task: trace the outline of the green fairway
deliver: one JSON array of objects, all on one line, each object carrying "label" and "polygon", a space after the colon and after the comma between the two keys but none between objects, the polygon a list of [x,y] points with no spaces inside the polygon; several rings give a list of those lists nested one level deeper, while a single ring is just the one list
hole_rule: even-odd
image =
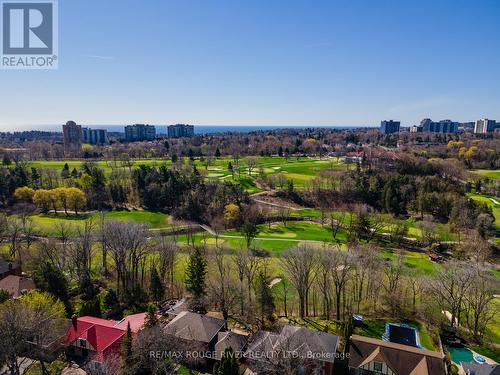
[{"label": "green fairway", "polygon": [[[422,239],[422,230],[418,226],[419,218],[410,217],[410,218],[405,220],[397,219],[393,218],[391,214],[379,214],[382,220],[385,224],[382,229],[382,232],[390,232],[392,225],[398,223],[398,224],[403,223],[408,227],[408,233],[406,236],[411,238]],[[456,234],[451,232],[449,224],[435,223],[434,232],[435,237],[441,241],[456,241]]]},{"label": "green fairway", "polygon": [[[428,255],[424,253],[415,252],[403,251],[404,262],[406,266],[411,270],[413,270],[417,273],[423,275],[430,275],[435,274],[439,270],[441,266],[437,263],[430,261]],[[397,256],[392,249],[384,249],[381,253],[384,258],[388,260],[395,260]]]},{"label": "green fairway", "polygon": [[487,178],[496,180],[500,180],[500,170],[495,170],[481,169],[477,169],[479,170],[474,170],[471,172]]},{"label": "green fairway", "polygon": [[[67,216],[63,212],[56,215],[52,213],[48,214],[36,214],[31,216],[36,234],[46,236],[59,236],[61,225],[66,225],[70,227],[69,231],[73,236],[78,229],[83,227],[84,223],[88,220],[92,220],[97,223],[101,215],[97,212],[75,215],[71,214]],[[146,224],[152,228],[160,228],[169,226],[168,220],[170,216],[166,214],[141,210],[135,211],[108,211],[104,213],[106,220],[118,220],[125,221],[129,220]]]},{"label": "green fairway", "polygon": [[[330,228],[327,226],[322,226],[318,223],[303,221],[290,221],[285,225],[281,223],[264,224],[258,225],[258,231],[257,238],[273,238],[289,240],[306,240],[324,242],[330,242],[333,240]],[[337,241],[345,242],[347,234],[341,229],[337,235]],[[233,236],[243,236],[239,231],[228,231],[223,234]]]},{"label": "green fairway", "polygon": [[[311,222],[288,222],[286,226],[282,223],[262,224],[258,226],[259,231],[256,236],[252,241],[252,247],[263,249],[269,251],[272,256],[278,256],[285,250],[298,246],[303,241],[309,241],[317,246],[321,246],[325,243],[332,245],[332,240],[331,230],[326,226]],[[228,247],[235,250],[246,248],[246,242],[243,235],[238,230],[229,230],[220,233],[217,243]],[[210,246],[215,245],[216,241],[215,236],[205,233],[199,233],[194,236],[196,243],[205,243]],[[341,243],[345,243],[347,234],[341,229],[337,235],[337,240]],[[187,236],[179,236],[178,239],[181,243],[187,243]]]},{"label": "green fairway", "polygon": [[321,212],[318,210],[310,208],[306,208],[306,209],[295,210],[290,212],[290,215],[293,217],[321,217]]},{"label": "green fairway", "polygon": [[486,204],[490,207],[492,208],[493,214],[495,218],[495,223],[499,228],[500,226],[500,199],[487,196],[474,193],[468,193],[469,197],[475,200]]}]

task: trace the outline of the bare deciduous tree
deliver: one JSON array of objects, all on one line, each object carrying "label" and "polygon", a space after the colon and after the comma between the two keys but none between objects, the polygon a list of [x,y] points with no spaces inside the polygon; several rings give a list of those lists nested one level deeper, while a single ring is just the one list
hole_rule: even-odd
[{"label": "bare deciduous tree", "polygon": [[332,260],[331,267],[332,265],[332,275],[335,294],[336,312],[336,317],[339,321],[341,318],[341,304],[342,302],[341,297],[344,301],[345,306],[345,297],[346,285],[350,276],[352,268],[352,257],[349,251],[342,252],[339,247],[338,249],[333,250],[331,254]]},{"label": "bare deciduous tree", "polygon": [[179,249],[177,244],[175,240],[168,239],[165,237],[160,237],[159,241],[156,248],[159,254],[158,261],[158,269],[160,277],[163,282],[168,288],[168,294],[170,298],[174,297],[173,293],[174,289],[174,273],[175,265],[177,260],[177,256]]},{"label": "bare deciduous tree", "polygon": [[139,286],[139,271],[146,257],[148,249],[146,226],[135,222],[110,221],[105,224],[105,230],[106,244],[112,255],[115,264],[117,275],[117,294],[124,293],[132,296]]},{"label": "bare deciduous tree", "polygon": [[308,299],[309,291],[316,275],[317,263],[318,265],[316,251],[307,245],[303,245],[291,250],[286,251],[280,259],[281,264],[288,274],[291,282],[296,289],[299,297],[299,305],[300,317],[303,318],[308,315]]},{"label": "bare deciduous tree", "polygon": [[216,247],[212,253],[211,256],[213,260],[213,265],[214,271],[209,279],[209,292],[215,305],[219,308],[223,315],[223,319],[227,321],[236,301],[237,293],[233,286],[234,284],[231,277],[231,272],[230,265],[225,254],[225,250],[221,247]]},{"label": "bare deciduous tree", "polygon": [[462,264],[455,262],[451,262],[443,266],[442,270],[435,277],[428,280],[427,285],[427,289],[440,307],[450,312],[450,318],[452,326],[458,325],[460,314],[464,300],[470,286],[473,276],[471,270]]},{"label": "bare deciduous tree", "polygon": [[401,290],[401,281],[403,277],[405,271],[405,267],[403,255],[399,253],[394,261],[388,261],[383,269],[384,279],[380,282],[385,292],[385,297],[387,301],[392,313],[396,315],[396,309],[400,308],[401,302],[400,294]]},{"label": "bare deciduous tree", "polygon": [[319,288],[322,294],[323,300],[323,314],[326,320],[330,320],[330,315],[332,303],[332,271],[334,267],[334,259],[332,255],[333,250],[329,249],[325,249],[324,251],[320,252],[318,259],[318,272],[317,279]]},{"label": "bare deciduous tree", "polygon": [[493,278],[489,275],[479,270],[475,270],[470,286],[465,298],[467,325],[477,340],[481,340],[488,323],[495,315],[496,311],[492,305],[495,293],[500,287],[498,280]]},{"label": "bare deciduous tree", "polygon": [[77,236],[71,244],[70,247],[70,259],[71,263],[74,268],[79,288],[81,293],[87,292],[89,287],[91,287],[91,266],[92,250],[94,242],[94,223],[90,220],[84,223],[83,227],[77,229]]}]

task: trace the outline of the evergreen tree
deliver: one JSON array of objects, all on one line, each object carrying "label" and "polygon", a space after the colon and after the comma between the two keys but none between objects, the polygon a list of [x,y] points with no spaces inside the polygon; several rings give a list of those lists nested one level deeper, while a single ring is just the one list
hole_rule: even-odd
[{"label": "evergreen tree", "polygon": [[36,168],[32,167],[31,170],[31,178],[33,186],[36,189],[41,187],[41,177]]},{"label": "evergreen tree", "polygon": [[161,302],[164,296],[165,290],[164,286],[160,278],[156,269],[156,267],[153,267],[151,271],[150,293],[152,298],[156,303]]},{"label": "evergreen tree", "polygon": [[2,164],[6,166],[7,166],[11,164],[12,163],[11,160],[7,154],[5,154],[3,155]]},{"label": "evergreen tree", "polygon": [[104,307],[109,310],[113,310],[118,306],[119,300],[118,302],[118,297],[114,289],[108,289],[108,290],[104,298]]},{"label": "evergreen tree", "polygon": [[45,262],[40,264],[33,274],[33,280],[37,289],[44,292],[48,292],[60,300],[65,304],[67,314],[70,315],[72,310],[69,299],[68,284],[67,278],[61,270],[48,262]]},{"label": "evergreen tree", "polygon": [[215,157],[218,158],[221,156],[221,153],[218,147],[215,152]]},{"label": "evergreen tree", "polygon": [[232,348],[226,348],[222,355],[221,359],[219,363],[215,363],[214,368],[213,375],[239,375],[239,365]]},{"label": "evergreen tree", "polygon": [[61,176],[64,180],[65,179],[69,178],[70,173],[69,171],[69,167],[68,163],[65,163],[63,168],[61,172]]},{"label": "evergreen tree", "polygon": [[124,373],[127,373],[127,369],[131,368],[133,365],[132,338],[132,334],[130,326],[130,323],[128,323],[126,332],[122,339],[121,345],[122,363],[124,371]]},{"label": "evergreen tree", "polygon": [[100,301],[98,297],[96,297],[92,299],[83,303],[80,309],[79,314],[81,316],[91,316],[100,318],[102,316],[100,304]]},{"label": "evergreen tree", "polygon": [[145,327],[150,328],[151,328],[157,325],[158,323],[158,318],[156,317],[156,313],[155,308],[153,305],[149,305],[148,308],[145,324]]},{"label": "evergreen tree", "polygon": [[79,175],[77,169],[75,168],[74,167],[71,173],[71,177],[74,178],[78,178]]},{"label": "evergreen tree", "polygon": [[261,271],[258,275],[256,282],[256,296],[259,308],[261,315],[262,325],[264,325],[265,320],[271,320],[275,309],[274,299],[271,288],[269,287],[267,279]]},{"label": "evergreen tree", "polygon": [[10,299],[10,294],[6,290],[0,289],[0,304]]},{"label": "evergreen tree", "polygon": [[200,304],[199,308],[202,308],[201,303],[202,298],[205,294],[205,288],[207,268],[207,264],[204,251],[201,247],[195,247],[191,253],[189,257],[187,266],[186,271],[186,281],[185,279],[186,288],[193,296],[196,304]]}]

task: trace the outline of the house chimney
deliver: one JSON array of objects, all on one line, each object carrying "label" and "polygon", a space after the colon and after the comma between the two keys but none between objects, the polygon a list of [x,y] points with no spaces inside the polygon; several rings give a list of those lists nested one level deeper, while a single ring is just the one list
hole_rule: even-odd
[{"label": "house chimney", "polygon": [[71,318],[74,329],[77,330],[77,317],[74,313]]}]

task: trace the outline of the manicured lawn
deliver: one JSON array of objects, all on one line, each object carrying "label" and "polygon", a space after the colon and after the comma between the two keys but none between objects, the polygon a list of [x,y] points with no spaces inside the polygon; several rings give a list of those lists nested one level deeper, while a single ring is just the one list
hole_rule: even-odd
[{"label": "manicured lawn", "polygon": [[294,210],[290,212],[290,215],[293,217],[321,217],[321,212],[318,210],[310,208],[305,208],[307,209]]},{"label": "manicured lawn", "polygon": [[106,219],[111,220],[132,220],[136,222],[140,222],[149,224],[153,228],[159,228],[169,226],[168,220],[170,215],[162,213],[157,212],[153,212],[145,210],[137,210],[133,211],[111,211],[106,214]]},{"label": "manicured lawn", "polygon": [[[430,275],[434,274],[439,270],[441,266],[437,263],[430,261],[427,254],[415,252],[403,251],[404,261],[405,265],[410,269],[414,270],[418,273],[424,275]],[[381,253],[384,258],[390,260],[396,259],[397,255],[390,249],[384,249]]]},{"label": "manicured lawn", "polygon": [[[496,313],[493,317],[489,323],[486,330],[485,335],[489,341],[496,343],[500,343],[500,314]],[[499,313],[500,309],[500,298],[497,298],[492,302],[493,310]],[[499,356],[500,358],[500,354],[498,352]]]},{"label": "manicured lawn", "polygon": [[[383,227],[382,231],[386,232],[390,232],[391,226],[396,223],[404,223],[408,228],[408,232],[407,237],[419,239],[423,238],[422,237],[422,230],[418,226],[419,219],[412,217],[406,220],[397,219],[388,214],[380,214],[384,223],[388,223]],[[451,232],[448,224],[435,223],[435,236],[441,241],[452,241],[456,240],[456,235]]]},{"label": "manicured lawn", "polygon": [[[35,233],[40,235],[53,236],[57,236],[61,225],[65,224],[70,226],[70,233],[75,234],[76,230],[83,227],[85,221],[90,220],[97,222],[101,215],[97,212],[75,215],[71,214],[67,216],[63,213],[59,213],[56,215],[52,213],[46,214],[36,214],[29,217],[34,221]],[[161,213],[140,210],[135,211],[112,211],[104,213],[107,220],[133,221],[148,224],[151,228],[159,228],[168,226],[169,215]]]},{"label": "manicured lawn", "polygon": [[473,170],[472,172],[491,179],[500,180],[500,170],[493,170],[483,169],[479,169],[477,170]]},{"label": "manicured lawn", "polygon": [[494,200],[497,202],[500,202],[500,199],[474,193],[469,193],[468,196],[473,199],[477,201],[482,202],[486,204],[490,207],[492,208],[493,214],[495,218],[495,223],[498,229],[499,227],[500,229],[500,204],[495,203]]},{"label": "manicured lawn", "polygon": [[[284,238],[289,239],[325,241],[331,241],[332,239],[331,230],[326,226],[322,226],[319,224],[311,222],[300,221],[298,222],[287,222],[286,226],[282,223],[272,223],[271,225],[265,224],[259,225],[259,232],[258,237]],[[345,240],[345,233],[343,232],[337,236],[342,238]],[[341,234],[344,234],[343,238]]]},{"label": "manicured lawn", "polygon": [[[296,222],[290,221],[286,225],[282,223],[262,224],[257,226],[259,231],[256,237],[264,239],[271,238],[287,240],[306,240],[324,242],[331,242],[332,238],[331,229],[327,226],[322,226],[316,223],[303,221]],[[347,234],[344,230],[340,230],[336,238],[341,242],[345,242]],[[240,232],[232,230],[224,233],[225,235],[242,236]]]}]

